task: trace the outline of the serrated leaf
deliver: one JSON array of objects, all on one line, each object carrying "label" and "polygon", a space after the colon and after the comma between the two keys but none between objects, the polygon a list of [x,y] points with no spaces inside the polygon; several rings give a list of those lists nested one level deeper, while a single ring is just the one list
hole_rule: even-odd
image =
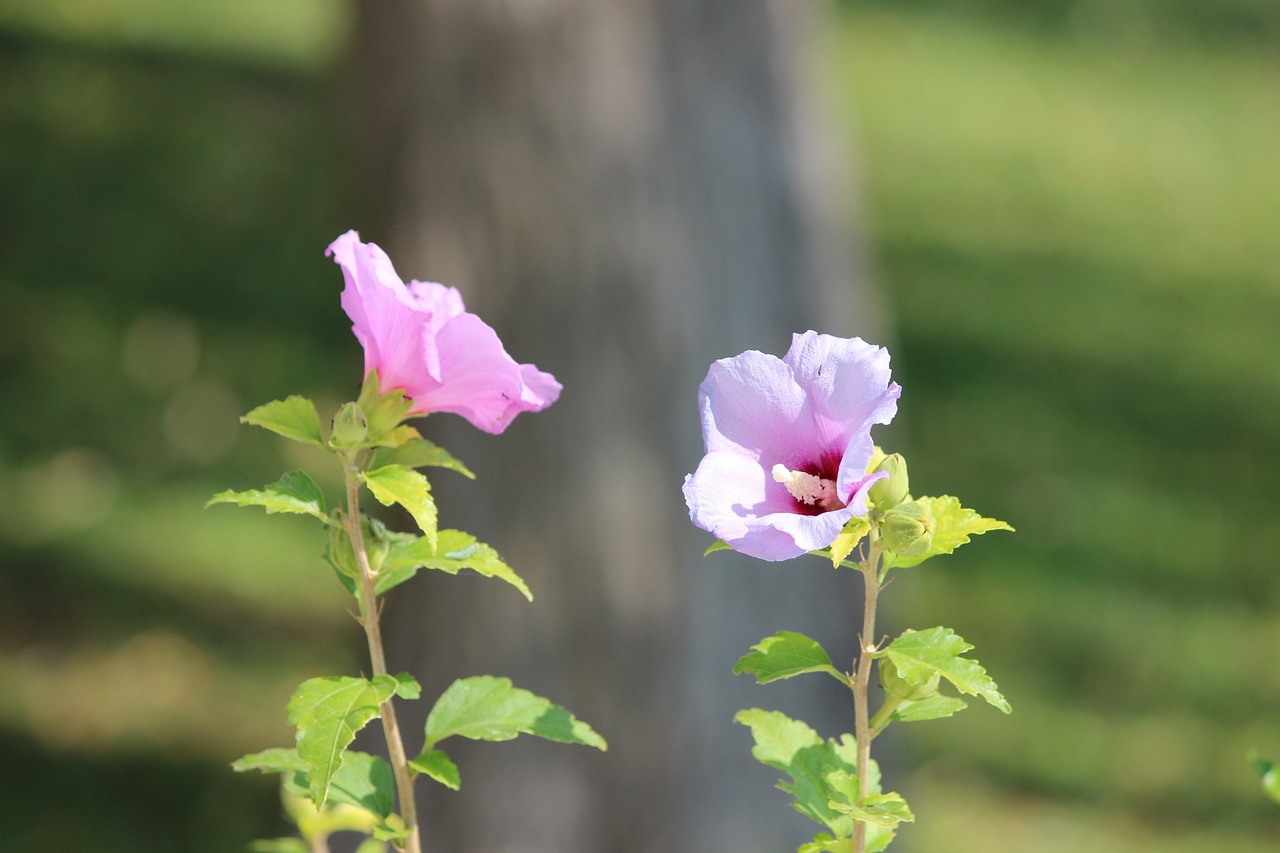
[{"label": "serrated leaf", "polygon": [[452,760],[443,751],[436,749],[429,749],[407,763],[411,768],[433,779],[446,787],[456,791],[460,789],[460,775],[458,769]]},{"label": "serrated leaf", "polygon": [[315,482],[304,472],[295,470],[288,472],[275,482],[266,486],[261,490],[248,490],[240,492],[229,490],[216,494],[207,501],[206,507],[216,504],[227,503],[243,506],[261,506],[269,513],[287,513],[312,515],[328,525],[336,524],[326,513],[323,492]]},{"label": "serrated leaf", "polygon": [[231,767],[235,772],[244,772],[255,770],[265,773],[289,773],[306,770],[307,765],[299,756],[296,749],[290,748],[272,748],[260,752],[246,755],[232,762]]},{"label": "serrated leaf", "polygon": [[917,701],[904,700],[890,713],[890,719],[902,722],[922,721],[949,717],[968,706],[964,700],[954,697],[939,694]]},{"label": "serrated leaf", "polygon": [[882,653],[895,665],[902,678],[914,684],[924,684],[936,673],[949,681],[962,693],[979,696],[1005,713],[1010,713],[1011,708],[983,667],[975,661],[962,657],[963,653],[974,648],[948,628],[936,627],[923,631],[908,630],[892,642]]},{"label": "serrated leaf", "polygon": [[829,549],[831,560],[834,568],[839,568],[841,564],[853,551],[871,529],[871,521],[867,518],[854,517],[846,524]]},{"label": "serrated leaf", "polygon": [[704,551],[704,557],[720,551],[730,551],[734,550],[731,545],[721,540],[717,540]]},{"label": "serrated leaf", "polygon": [[752,674],[762,684],[807,673],[820,672],[828,674],[844,684],[848,681],[833,665],[827,653],[815,640],[796,632],[782,631],[751,647],[754,651],[739,659],[733,669],[733,675]]},{"label": "serrated leaf", "polygon": [[441,447],[419,436],[410,438],[397,446],[377,448],[368,467],[375,468],[396,464],[411,468],[427,466],[445,468],[459,473],[471,479],[475,479],[475,475],[461,462]]},{"label": "serrated leaf", "polygon": [[383,819],[393,813],[395,792],[392,770],[385,760],[377,756],[355,751],[347,751],[340,766],[332,779],[329,791],[329,802],[341,803],[365,810]]},{"label": "serrated leaf", "polygon": [[[836,839],[851,837],[853,828],[853,819],[832,808],[830,804],[836,797],[828,778],[833,771],[841,770],[856,777],[856,745],[850,735],[844,735],[840,741],[824,740],[804,722],[791,719],[779,712],[750,709],[738,712],[734,720],[750,728],[755,744],[751,753],[757,760],[786,774],[791,780],[779,782],[778,787],[794,796],[793,809],[829,830]],[[878,766],[871,760],[868,770],[868,790],[878,793],[880,781]]]},{"label": "serrated leaf", "polygon": [[429,482],[423,474],[402,465],[389,465],[364,472],[361,477],[377,500],[385,506],[398,504],[407,509],[434,548],[437,535],[437,508],[431,495]]},{"label": "serrated leaf", "polygon": [[886,565],[898,568],[913,567],[934,556],[951,553],[962,545],[969,542],[971,536],[995,530],[1006,530],[1011,532],[1015,529],[1005,522],[980,516],[976,511],[963,507],[957,498],[945,495],[936,497],[924,497],[915,499],[933,518],[935,523],[930,550],[922,556],[907,558],[890,554],[886,555]]},{"label": "serrated leaf", "polygon": [[434,544],[425,538],[408,534],[386,533],[389,546],[381,567],[375,590],[380,595],[411,578],[421,568],[442,571],[454,575],[463,570],[473,571],[483,576],[503,580],[516,588],[530,601],[534,598],[524,580],[511,569],[494,549],[462,531],[446,529],[439,531]]},{"label": "serrated leaf", "polygon": [[282,400],[275,401],[259,406],[240,418],[240,422],[262,427],[292,440],[326,447],[322,436],[320,419],[315,406],[309,399],[295,395]]},{"label": "serrated leaf", "polygon": [[426,753],[445,738],[456,735],[476,740],[497,741],[511,740],[521,734],[529,734],[558,742],[580,744],[606,750],[608,745],[589,725],[576,719],[570,712],[531,692],[513,686],[506,677],[476,676],[455,681],[439,698],[426,719]]},{"label": "serrated leaf", "polygon": [[372,681],[354,677],[334,676],[315,678],[303,682],[295,691],[287,706],[288,721],[297,727],[297,753],[306,764],[309,795],[317,807],[322,806],[328,798],[333,778],[342,765],[344,751],[362,727],[380,714],[380,705],[394,694],[399,683],[393,676],[376,676]]}]

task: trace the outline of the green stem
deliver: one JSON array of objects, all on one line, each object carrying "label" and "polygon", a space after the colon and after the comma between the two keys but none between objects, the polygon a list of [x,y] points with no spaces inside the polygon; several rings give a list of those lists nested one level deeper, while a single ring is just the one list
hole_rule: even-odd
[{"label": "green stem", "polygon": [[[878,566],[880,559],[880,549],[874,531],[870,534],[866,561],[860,567],[864,580],[864,615],[856,673],[853,685],[855,712],[855,737],[857,745],[858,806],[865,801],[869,778],[870,746],[873,737],[868,712],[868,696],[872,659],[876,650],[875,629],[877,597],[879,592]],[[866,822],[854,821],[854,853],[865,853],[866,841]]]},{"label": "green stem", "polygon": [[888,725],[893,711],[904,701],[903,699],[889,694],[880,708],[870,721],[871,736],[874,737],[879,735]]},{"label": "green stem", "polygon": [[[374,575],[369,563],[361,526],[358,498],[359,483],[356,474],[358,470],[350,456],[343,456],[343,466],[347,495],[346,531],[351,543],[360,574],[358,586],[360,618],[366,634],[374,677],[388,674],[379,623],[379,616]],[[380,705],[380,713],[399,800],[401,817],[409,833],[402,849],[407,853],[421,853],[421,843],[412,788],[412,779],[391,698]]]}]

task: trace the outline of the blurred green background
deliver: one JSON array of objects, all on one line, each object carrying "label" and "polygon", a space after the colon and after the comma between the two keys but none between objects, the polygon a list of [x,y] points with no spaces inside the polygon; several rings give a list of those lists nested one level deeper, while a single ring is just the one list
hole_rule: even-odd
[{"label": "blurred green background", "polygon": [[[891,776],[922,818],[894,847],[909,851],[1259,851],[1280,849],[1280,809],[1264,800],[1244,756],[1251,746],[1280,757],[1280,579],[1280,483],[1280,6],[1269,0],[988,0],[967,4],[848,0],[834,10],[815,61],[857,170],[860,196],[848,199],[894,319],[894,375],[907,390],[895,430],[920,489],[948,493],[1019,528],[899,579],[888,597],[890,626],[949,624],[971,642],[1016,709],[1009,718],[980,710],[897,734]],[[231,775],[230,758],[290,738],[281,709],[295,684],[318,671],[359,669],[359,650],[338,584],[295,582],[316,574],[314,531],[304,522],[200,507],[213,490],[256,486],[278,475],[284,444],[236,425],[237,414],[288,389],[331,403],[355,391],[360,353],[335,299],[341,285],[322,247],[352,223],[337,93],[349,10],[338,0],[222,0],[191,5],[154,0],[18,0],[0,11],[0,552],[0,850],[111,850],[222,851],[282,829],[272,781]]]}]

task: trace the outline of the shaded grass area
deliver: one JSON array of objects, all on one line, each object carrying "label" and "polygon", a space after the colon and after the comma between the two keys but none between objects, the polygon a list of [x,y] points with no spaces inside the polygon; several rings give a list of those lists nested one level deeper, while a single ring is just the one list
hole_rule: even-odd
[{"label": "shaded grass area", "polygon": [[[6,402],[0,433],[0,810],[0,847],[5,850],[220,851],[240,849],[248,839],[284,832],[274,780],[231,774],[227,763],[240,754],[293,740],[282,709],[293,688],[307,676],[359,669],[358,629],[347,613],[351,603],[320,559],[324,534],[310,526],[202,504],[217,489],[260,486],[303,457],[282,458],[281,443],[238,426],[237,415],[289,386],[326,399],[342,364],[359,364],[335,304],[339,287],[322,247],[342,229],[340,160],[328,74],[303,51],[224,51],[214,31],[199,46],[183,38],[95,31],[78,12],[63,25],[48,16],[86,4],[6,5],[0,23],[0,395]],[[207,21],[184,31],[194,40],[213,25]],[[120,19],[100,3],[104,25]]]},{"label": "shaded grass area", "polygon": [[1280,127],[1280,66],[1273,49],[1182,38],[1119,44],[1078,28],[1050,29],[956,16],[921,3],[906,9],[861,2],[845,16],[826,59],[834,99],[858,135],[875,259],[899,324],[894,373],[906,390],[897,424],[918,486],[949,493],[1019,528],[1014,538],[986,541],[894,583],[890,627],[950,625],[971,641],[1015,708],[1008,719],[982,710],[896,733],[917,771],[898,776],[920,820],[900,834],[903,850],[1262,851],[1280,839],[1280,813],[1262,797],[1244,755],[1252,747],[1280,750],[1280,672],[1272,663],[1280,641],[1279,524],[1280,361],[1273,343],[1280,324],[1275,224],[1280,220],[1280,173],[1273,154]]}]

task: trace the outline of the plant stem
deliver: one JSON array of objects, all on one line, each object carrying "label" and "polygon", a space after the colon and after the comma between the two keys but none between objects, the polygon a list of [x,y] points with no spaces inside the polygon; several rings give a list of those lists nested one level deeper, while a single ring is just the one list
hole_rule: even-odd
[{"label": "plant stem", "polygon": [[[880,560],[880,549],[873,532],[870,539],[866,561],[860,568],[863,575],[865,588],[863,628],[859,639],[860,645],[857,670],[853,685],[855,712],[855,735],[857,750],[858,806],[862,805],[866,798],[869,776],[870,746],[873,735],[870,727],[868,709],[868,696],[872,657],[876,650],[875,629],[877,598],[879,590],[878,564]],[[865,853],[866,839],[866,822],[854,821],[854,853]]]},{"label": "plant stem", "polygon": [[[358,499],[359,484],[355,475],[357,469],[350,458],[343,458],[348,507],[345,524],[360,574],[358,587],[360,616],[366,634],[374,677],[388,674],[379,623],[379,616],[374,576],[369,563],[361,526]],[[402,849],[407,853],[421,853],[421,842],[412,787],[412,780],[392,701],[389,697],[380,707],[380,714],[399,801],[401,817],[409,833]]]}]

